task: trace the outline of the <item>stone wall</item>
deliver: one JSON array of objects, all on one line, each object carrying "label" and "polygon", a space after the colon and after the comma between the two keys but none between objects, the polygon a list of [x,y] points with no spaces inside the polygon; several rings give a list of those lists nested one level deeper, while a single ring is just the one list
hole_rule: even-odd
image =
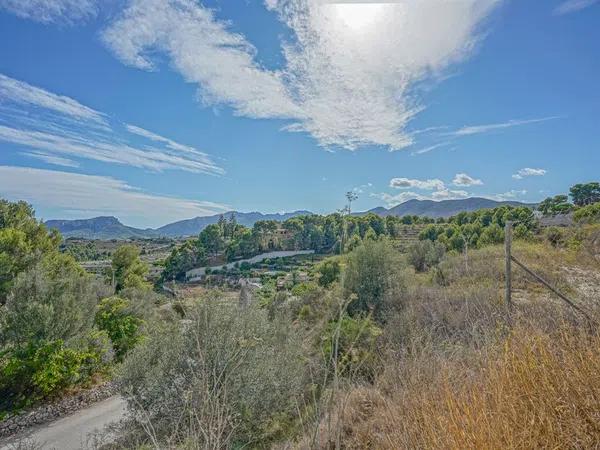
[{"label": "stone wall", "polygon": [[82,391],[74,395],[71,395],[55,402],[39,406],[32,409],[23,411],[8,418],[0,422],[0,438],[7,437],[34,426],[51,422],[59,418],[70,414],[84,408],[93,403],[107,399],[116,393],[115,386],[111,383],[107,383],[88,390]]}]

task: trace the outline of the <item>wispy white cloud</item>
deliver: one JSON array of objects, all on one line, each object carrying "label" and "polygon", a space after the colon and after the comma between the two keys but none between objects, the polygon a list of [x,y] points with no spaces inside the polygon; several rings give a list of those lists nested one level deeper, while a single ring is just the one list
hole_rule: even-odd
[{"label": "wispy white cloud", "polygon": [[[17,80],[0,75],[0,141],[8,142],[36,150],[27,154],[52,164],[74,167],[78,163],[71,158],[94,160],[135,167],[155,171],[168,170],[179,170],[216,175],[224,174],[224,170],[220,167],[205,153],[137,126],[121,123],[68,97],[60,96]],[[134,142],[142,137],[152,143],[139,146]]]},{"label": "wispy white cloud", "polygon": [[291,30],[294,39],[283,43],[284,66],[277,70],[269,70],[257,63],[256,50],[245,37],[232,31],[228,23],[218,20],[211,11],[193,0],[132,0],[129,7],[104,31],[103,40],[124,63],[146,70],[156,70],[154,54],[165,53],[174,67],[187,81],[198,84],[201,99],[206,104],[226,104],[237,114],[255,118],[279,118],[292,120],[284,130],[309,133],[323,146],[339,146],[350,149],[373,144],[399,149],[412,144],[412,136],[404,130],[407,124],[422,107],[411,92],[414,84],[468,57],[480,41],[480,24],[502,0],[487,0],[390,2],[334,3],[318,0],[268,0],[266,4]]},{"label": "wispy white cloud", "polygon": [[424,190],[441,190],[445,189],[445,185],[443,181],[438,179],[430,179],[424,180],[404,178],[392,178],[389,183],[390,187],[400,189],[407,189],[414,188]]},{"label": "wispy white cloud", "polygon": [[72,98],[52,93],[40,88],[33,86],[21,81],[0,74],[0,103],[11,102],[30,107],[42,108],[63,114],[75,119],[85,120],[89,120],[105,124],[106,120],[105,115],[93,109],[83,105]]},{"label": "wispy white cloud", "polygon": [[368,190],[373,186],[372,183],[369,182],[362,185],[354,187],[351,191],[357,194],[362,194],[367,190]]},{"label": "wispy white cloud", "polygon": [[46,153],[40,152],[32,152],[25,152],[24,155],[33,158],[40,160],[48,164],[61,166],[66,167],[71,167],[75,168],[80,166],[79,163],[70,159]]},{"label": "wispy white cloud", "polygon": [[544,169],[534,168],[522,168],[524,169],[520,169],[517,173],[512,175],[512,178],[520,180],[526,177],[537,176],[543,176],[548,172]]},{"label": "wispy white cloud", "polygon": [[499,130],[523,125],[543,122],[558,119],[558,115],[553,117],[549,117],[523,120],[510,120],[506,122],[500,123],[480,125],[468,126],[463,127],[453,132],[448,133],[449,135],[458,136],[465,136],[486,133]]},{"label": "wispy white cloud", "polygon": [[441,143],[440,143],[425,147],[418,150],[412,152],[412,155],[415,155],[428,153],[436,149],[449,145],[449,142],[443,142]]},{"label": "wispy white cloud", "polygon": [[153,141],[167,144],[168,147],[174,150],[193,153],[198,153],[196,149],[190,146],[184,145],[176,142],[170,139],[157,134],[137,126],[126,124],[126,129],[131,133],[144,137]]},{"label": "wispy white cloud", "polygon": [[472,186],[483,185],[483,181],[479,179],[474,178],[465,173],[459,173],[455,175],[455,176],[452,182],[454,186],[458,186],[465,187]]},{"label": "wispy white cloud", "polygon": [[95,16],[97,12],[97,0],[0,0],[0,8],[8,11],[20,17],[43,23],[57,22],[71,24],[86,20]]},{"label": "wispy white cloud", "polygon": [[566,0],[557,6],[554,10],[554,14],[558,15],[562,15],[576,12],[584,9],[598,3],[600,0]]},{"label": "wispy white cloud", "polygon": [[254,61],[256,50],[244,37],[229,30],[228,24],[216,20],[212,11],[191,0],[133,0],[120,18],[111,25],[103,34],[104,41],[124,63],[146,70],[155,70],[156,66],[151,56],[158,51],[166,53],[170,58],[174,67],[182,74],[186,81],[198,84],[201,100],[207,105],[221,103],[229,105],[240,115],[257,118],[284,117],[298,117],[302,115],[301,111],[288,95],[281,72],[265,70]]},{"label": "wispy white cloud", "polygon": [[171,221],[198,216],[210,215],[230,209],[228,206],[207,201],[200,201],[153,194],[141,191],[120,180],[111,177],[95,176],[59,171],[37,169],[26,167],[0,166],[0,191],[4,197],[13,200],[25,200],[37,207],[42,207],[46,210],[60,210],[61,218],[79,218],[97,215],[115,215],[128,224],[136,226],[159,226]]},{"label": "wispy white cloud", "polygon": [[[428,179],[424,180],[404,178],[394,178],[390,180],[390,187],[398,189],[417,189],[421,191],[432,191],[427,193],[420,192],[408,191],[397,194],[381,193],[371,195],[378,198],[385,202],[389,206],[404,202],[411,199],[428,200],[432,200],[436,201],[454,199],[465,198],[469,196],[469,193],[463,190],[450,190],[443,181],[439,179]],[[461,176],[466,174],[457,174]]]},{"label": "wispy white cloud", "polygon": [[384,201],[387,207],[392,207],[399,204],[413,199],[420,200],[429,200],[436,201],[460,199],[469,197],[469,193],[463,190],[450,190],[446,188],[429,193],[420,193],[412,191],[405,191],[397,194],[381,193],[375,193],[370,195],[383,201]]},{"label": "wispy white cloud", "polygon": [[92,159],[98,161],[126,165],[156,171],[160,171],[168,169],[203,173],[220,174],[224,171],[213,164],[211,160],[202,156],[193,158],[180,156],[156,149],[142,149],[120,142],[107,142],[94,137],[81,134],[72,136],[56,134],[40,131],[17,129],[0,125],[0,141],[10,142],[28,147],[78,158]]},{"label": "wispy white cloud", "polygon": [[521,197],[527,194],[527,190],[511,190],[509,191],[504,193],[492,195],[486,197],[497,201],[507,201],[518,200],[520,196]]}]

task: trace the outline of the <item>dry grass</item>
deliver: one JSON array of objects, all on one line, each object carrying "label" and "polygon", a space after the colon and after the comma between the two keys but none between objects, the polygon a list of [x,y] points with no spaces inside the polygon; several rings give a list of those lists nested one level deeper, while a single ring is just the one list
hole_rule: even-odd
[{"label": "dry grass", "polygon": [[333,433],[322,432],[319,447],[334,448],[337,440],[341,448],[491,449],[570,448],[600,448],[600,337],[591,337],[567,327],[551,335],[522,327],[515,330],[491,353],[474,353],[468,361],[457,361],[416,358],[409,365],[391,370],[373,387],[357,387],[342,397],[344,406],[333,413],[333,420],[337,425]]},{"label": "dry grass", "polygon": [[[386,368],[373,385],[351,383],[337,392],[335,405],[317,426],[318,432],[296,443],[295,448],[420,449],[461,449],[600,448],[600,338],[577,313],[542,288],[520,269],[515,268],[514,285],[518,291],[516,308],[510,325],[506,320],[506,310],[502,302],[504,280],[502,247],[491,247],[471,252],[466,262],[463,255],[451,257],[440,266],[441,274],[413,277],[405,298],[403,311],[386,324],[383,353],[387,358]],[[543,242],[517,243],[514,251],[522,261],[598,318],[598,266],[597,253],[586,243],[580,249],[553,248]]]}]

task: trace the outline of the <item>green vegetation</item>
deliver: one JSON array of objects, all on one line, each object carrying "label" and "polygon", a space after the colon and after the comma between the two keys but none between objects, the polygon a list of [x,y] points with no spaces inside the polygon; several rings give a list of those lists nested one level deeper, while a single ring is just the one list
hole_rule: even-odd
[{"label": "green vegetation", "polygon": [[36,265],[47,255],[56,252],[60,238],[57,233],[48,233],[44,225],[36,221],[32,207],[24,202],[12,203],[0,198],[0,305],[5,303],[7,296],[14,281],[19,274]]},{"label": "green vegetation", "polygon": [[[4,203],[5,243],[0,254],[4,277],[0,324],[0,411],[11,411],[114,374],[133,415],[121,426],[114,448],[509,448],[521,445],[528,448],[592,447],[600,435],[589,419],[600,415],[597,403],[600,367],[599,341],[592,325],[516,267],[513,273],[513,310],[504,305],[504,224],[514,221],[514,256],[587,311],[594,321],[600,319],[600,309],[593,300],[600,295],[598,203],[587,204],[595,190],[578,188],[573,206],[576,226],[542,228],[531,209],[505,207],[460,214],[445,220],[340,216],[302,216],[281,223],[262,221],[250,229],[237,224],[234,217],[225,218],[176,248],[166,261],[162,280],[180,279],[186,270],[205,263],[215,266],[210,277],[246,277],[249,301],[240,302],[238,290],[186,285],[171,303],[152,291],[146,279],[147,269],[136,246],[126,245],[114,250],[109,273],[98,280],[83,271],[73,257],[58,251],[57,237],[37,223],[28,205]],[[270,250],[312,248],[321,254],[285,259],[276,258],[253,265],[241,263],[228,270],[220,268],[228,261]],[[547,214],[561,210],[564,197],[546,202]]]},{"label": "green vegetation", "polygon": [[577,206],[585,206],[600,202],[600,182],[591,182],[589,183],[581,184],[577,184],[570,188],[570,194],[573,200],[573,203]]},{"label": "green vegetation", "polygon": [[[137,334],[132,331],[133,323],[138,324],[139,319],[124,314],[117,304],[101,300],[112,295],[111,288],[85,272],[71,255],[59,252],[60,236],[48,230],[35,219],[33,208],[22,202],[14,204],[0,199],[0,412],[11,411],[60,394],[64,389],[90,382],[93,376],[107,373],[113,361],[113,347],[120,358],[136,343]],[[139,297],[140,288],[146,289],[148,285],[143,278],[144,270],[139,261],[139,252],[129,246],[116,251],[113,265],[118,288],[131,297]]]},{"label": "green vegetation", "polygon": [[146,280],[148,269],[147,265],[140,260],[140,249],[136,246],[127,244],[119,247],[113,255],[110,273],[110,281],[114,283],[115,289],[118,292],[126,288],[143,289],[150,289],[151,285]]},{"label": "green vegetation", "polygon": [[138,344],[142,337],[140,329],[144,322],[142,318],[131,310],[130,301],[126,299],[117,297],[109,297],[100,301],[95,317],[95,322],[98,328],[106,332],[112,343],[117,358],[122,359],[124,355]]},{"label": "green vegetation", "polygon": [[506,206],[468,213],[461,213],[448,219],[447,223],[429,225],[419,234],[420,240],[429,240],[441,243],[449,250],[461,252],[466,248],[477,248],[500,243],[504,240],[504,225],[508,220],[515,222],[515,237],[525,239],[531,236],[537,225],[532,209],[522,207],[514,208]]},{"label": "green vegetation", "polygon": [[[576,215],[580,208],[591,206],[600,202],[600,182],[585,183],[577,184],[571,187],[569,193],[573,203],[569,203],[569,196],[565,195],[558,195],[554,197],[549,197],[539,204],[538,209],[544,216],[550,216],[560,214],[566,214],[576,209]],[[581,217],[586,215],[585,211],[579,215]]]},{"label": "green vegetation", "polygon": [[578,209],[575,213],[574,216],[575,221],[579,222],[596,223],[600,222],[600,202],[591,204]]}]

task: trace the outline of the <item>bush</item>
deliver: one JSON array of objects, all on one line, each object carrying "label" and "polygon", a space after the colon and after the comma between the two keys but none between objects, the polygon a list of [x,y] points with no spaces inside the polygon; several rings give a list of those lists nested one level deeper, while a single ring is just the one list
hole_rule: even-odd
[{"label": "bush", "polygon": [[341,273],[341,266],[338,258],[328,258],[317,265],[316,270],[319,276],[318,281],[319,285],[326,287],[330,286],[333,283],[338,281]]},{"label": "bush", "polygon": [[414,267],[416,271],[421,272],[425,271],[432,267],[437,265],[442,259],[445,253],[445,249],[444,245],[438,242],[433,242],[429,240],[415,242],[408,250],[408,262]]},{"label": "bush", "polygon": [[93,336],[93,318],[97,301],[105,292],[104,287],[96,284],[78,267],[71,256],[56,254],[45,257],[40,263],[18,276],[14,281],[6,302],[0,311],[0,399],[0,408],[13,409],[54,394],[72,384],[81,383],[110,360],[110,356],[103,345],[106,341],[97,335]]},{"label": "bush", "polygon": [[580,208],[575,212],[574,216],[574,220],[577,222],[595,223],[600,221],[600,202]]},{"label": "bush", "polygon": [[300,338],[286,323],[269,321],[266,311],[250,308],[242,313],[236,307],[207,299],[191,309],[186,316],[186,325],[163,326],[153,330],[145,341],[131,352],[126,359],[120,377],[123,395],[127,398],[136,418],[150,414],[154,431],[152,438],[168,447],[192,439],[196,448],[224,448],[263,445],[287,432],[297,418],[297,408],[306,386],[307,365],[302,356]]},{"label": "bush", "polygon": [[111,353],[107,346],[108,340],[106,336],[98,333],[93,333],[83,342],[75,348],[66,346],[63,340],[32,342],[23,347],[17,348],[0,355],[0,410],[5,409],[9,410],[22,407],[51,396],[68,387],[85,382],[95,373],[105,368],[111,360]]},{"label": "bush", "polygon": [[545,234],[546,238],[550,244],[554,247],[559,247],[563,245],[565,240],[565,235],[564,231],[557,227],[550,227],[546,229]]},{"label": "bush", "polygon": [[390,310],[399,308],[401,304],[401,297],[404,282],[401,274],[402,264],[398,253],[386,240],[376,241],[368,240],[348,255],[346,268],[343,278],[343,285],[345,296],[349,301],[348,312],[351,316],[372,314],[377,321],[384,321],[386,315]]},{"label": "bush", "polygon": [[365,377],[371,380],[376,372],[377,357],[375,352],[377,340],[382,331],[370,317],[362,317],[352,318],[347,315],[336,321],[330,322],[323,337],[323,353],[329,358],[330,362],[336,362],[338,373],[343,376],[352,377]]},{"label": "bush", "polygon": [[140,341],[141,337],[140,329],[143,323],[142,319],[131,312],[129,301],[118,297],[109,297],[101,301],[97,308],[95,319],[96,324],[100,330],[106,331],[112,343],[117,358],[120,359]]}]

